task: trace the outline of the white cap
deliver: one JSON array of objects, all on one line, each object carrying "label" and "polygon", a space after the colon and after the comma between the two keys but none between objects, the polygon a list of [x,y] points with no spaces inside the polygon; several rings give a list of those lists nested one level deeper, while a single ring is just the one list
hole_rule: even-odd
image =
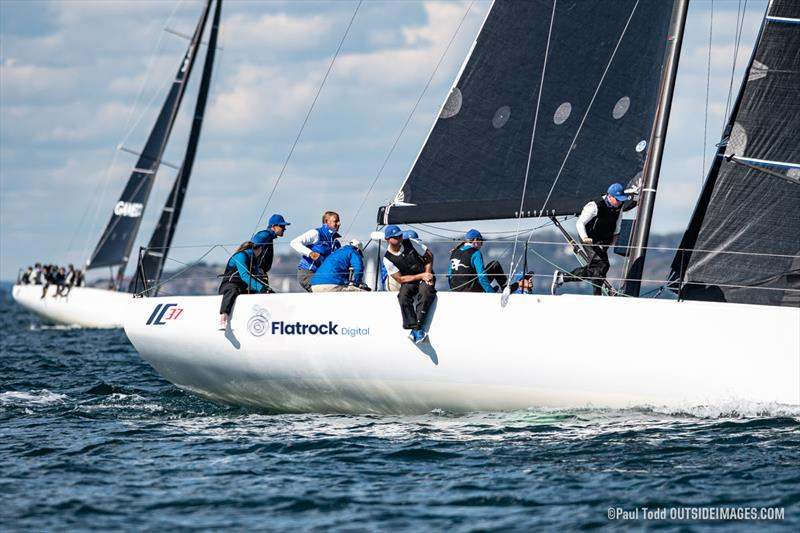
[{"label": "white cap", "polygon": [[357,239],[352,239],[349,243],[349,244],[359,250],[363,249],[362,248],[362,242]]}]

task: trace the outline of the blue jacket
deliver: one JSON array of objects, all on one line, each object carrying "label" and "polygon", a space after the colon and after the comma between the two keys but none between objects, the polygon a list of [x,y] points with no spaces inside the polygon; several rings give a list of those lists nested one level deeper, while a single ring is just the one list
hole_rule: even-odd
[{"label": "blue jacket", "polygon": [[[251,262],[254,254],[252,249],[248,249],[234,254],[229,260],[227,264],[228,268],[225,274],[235,267],[241,279],[247,287],[251,290],[259,292],[263,292],[265,288],[264,284],[251,275],[248,271],[248,266]],[[260,273],[256,267],[257,271],[252,274],[257,275]]]},{"label": "blue jacket", "polygon": [[311,250],[320,254],[320,257],[315,261],[304,255],[298,265],[299,270],[305,269],[314,272],[333,251],[339,249],[340,244],[337,238],[341,236],[337,232],[326,225],[323,225],[316,229],[318,233],[318,241],[310,247]]},{"label": "blue jacket", "polygon": [[[484,292],[495,292],[486,274],[483,259],[480,250],[478,250],[471,256],[470,263],[477,275],[477,278]],[[465,244],[460,247],[461,250],[466,250],[472,246]],[[452,276],[452,263],[448,271],[448,277]]]},{"label": "blue jacket", "polygon": [[318,268],[311,281],[311,285],[333,284],[338,285],[347,285],[350,280],[350,269],[352,266],[352,284],[357,285],[363,282],[364,264],[361,253],[354,247],[350,245],[346,245],[332,253]]}]

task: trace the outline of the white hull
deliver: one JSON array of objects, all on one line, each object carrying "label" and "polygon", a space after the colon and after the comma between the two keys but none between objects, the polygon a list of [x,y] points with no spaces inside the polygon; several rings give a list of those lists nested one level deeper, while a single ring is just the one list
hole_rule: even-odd
[{"label": "white hull", "polygon": [[125,308],[133,298],[130,293],[83,287],[74,287],[66,297],[55,296],[56,287],[52,285],[48,288],[47,295],[42,299],[43,286],[39,285],[14,285],[12,293],[13,299],[21,306],[31,311],[46,321],[54,324],[79,326],[90,328],[119,328],[123,326],[124,312]]},{"label": "white hull", "polygon": [[[745,402],[800,405],[800,309],[730,304],[584,296],[512,295],[507,306],[501,309],[499,295],[440,293],[431,319],[429,342],[413,345],[402,328],[396,296],[391,293],[324,293],[239,296],[228,332],[216,330],[220,296],[166,297],[133,300],[128,308],[124,329],[135,347],[163,376],[181,388],[213,400],[286,412],[424,412],[437,408],[454,411],[517,409],[531,407],[625,407],[647,405],[677,408]],[[338,335],[293,335],[272,333],[272,323],[338,324]],[[369,335],[342,335],[344,328],[369,328]],[[174,304],[159,320],[155,308],[163,304]],[[268,310],[268,323],[258,316],[255,306]]]}]

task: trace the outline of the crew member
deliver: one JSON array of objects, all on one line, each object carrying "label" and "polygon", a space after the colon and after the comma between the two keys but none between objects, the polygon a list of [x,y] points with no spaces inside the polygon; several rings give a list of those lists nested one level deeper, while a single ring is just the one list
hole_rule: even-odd
[{"label": "crew member", "polygon": [[340,247],[338,230],[341,224],[339,215],[332,211],[326,211],[322,218],[322,226],[308,231],[291,241],[291,247],[303,256],[298,265],[297,277],[299,285],[306,291],[311,292],[311,281],[316,270],[331,253]]},{"label": "crew member", "polygon": [[257,238],[260,242],[264,242],[262,253],[258,257],[258,268],[261,277],[260,281],[269,287],[269,282],[268,273],[272,267],[274,256],[274,248],[273,243],[274,239],[283,236],[286,230],[286,226],[291,225],[291,223],[285,221],[284,217],[279,214],[273,214],[269,219],[267,229],[258,232],[254,235],[254,239]]},{"label": "crew member", "polygon": [[218,291],[222,296],[220,309],[219,330],[225,330],[227,326],[229,317],[234,303],[238,295],[242,293],[259,293],[268,291],[268,286],[258,279],[260,273],[258,263],[258,256],[263,252],[264,248],[270,241],[262,235],[256,234],[251,240],[243,243],[232,256],[227,263],[222,282]]},{"label": "crew member", "polygon": [[358,292],[369,289],[363,285],[364,265],[361,242],[353,239],[345,246],[333,252],[317,269],[313,276],[311,283],[312,292],[334,292],[351,291]]},{"label": "crew member", "polygon": [[[398,292],[400,288],[400,283],[399,283],[389,276],[383,263],[381,261],[380,272],[380,283],[382,289],[391,292]],[[415,230],[402,230],[402,239],[409,239],[418,244],[422,244],[418,234]]]},{"label": "crew member", "polygon": [[631,199],[630,195],[626,194],[623,187],[620,183],[614,183],[609,186],[606,194],[600,198],[589,202],[584,207],[576,223],[576,228],[582,243],[589,246],[588,252],[589,260],[586,265],[575,269],[570,273],[562,272],[558,270],[554,272],[551,292],[555,295],[557,288],[566,282],[583,281],[591,281],[595,295],[600,295],[610,266],[607,250],[608,246],[613,246],[616,242],[620,233],[623,203]]},{"label": "crew member", "polygon": [[[434,258],[432,252],[421,242],[403,238],[402,232],[397,225],[389,225],[383,231],[389,245],[382,261],[389,276],[400,284],[398,295],[404,329],[411,330],[409,338],[416,343],[422,342],[427,335],[424,326],[428,311],[436,296],[435,281],[433,274],[433,262]],[[416,308],[413,302],[417,299]]]},{"label": "crew member", "polygon": [[[457,246],[451,253],[448,275],[448,280],[451,290],[459,292],[499,292],[507,284],[507,279],[500,264],[494,260],[485,265],[481,250],[484,240],[480,232],[474,228],[465,233],[464,241]],[[492,282],[497,283],[497,287],[492,286]]]}]

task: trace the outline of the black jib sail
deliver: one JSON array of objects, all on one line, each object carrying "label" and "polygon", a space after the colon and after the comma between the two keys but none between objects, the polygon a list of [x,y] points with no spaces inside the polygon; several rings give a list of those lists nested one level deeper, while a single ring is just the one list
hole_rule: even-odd
[{"label": "black jib sail", "polygon": [[187,50],[181,62],[165,102],[121,196],[114,206],[111,217],[99,242],[87,263],[87,269],[120,265],[123,269],[127,262],[140,225],[145,207],[166,145],[182,100],[195,59],[210,7],[210,0],[205,5],[199,21]]},{"label": "black jib sail", "polygon": [[774,0],[769,7],[736,105],[733,110],[720,147],[689,225],[672,266],[672,277],[677,280],[681,297],[687,299],[800,307],[800,140],[800,3],[795,0]]},{"label": "black jib sail", "polygon": [[146,287],[154,287],[151,296],[156,296],[158,292],[158,285],[181,212],[196,154],[203,122],[212,73],[217,42],[222,0],[218,0],[215,9],[195,109],[186,152],[182,163],[145,253],[140,260],[140,274],[146,282]]},{"label": "black jib sail", "polygon": [[400,223],[509,218],[518,217],[524,188],[523,217],[577,213],[588,200],[601,195],[612,181],[628,183],[640,174],[648,151],[673,3],[660,0],[533,0],[527,1],[495,0],[470,55],[406,181],[390,206],[379,209],[379,223]]}]

